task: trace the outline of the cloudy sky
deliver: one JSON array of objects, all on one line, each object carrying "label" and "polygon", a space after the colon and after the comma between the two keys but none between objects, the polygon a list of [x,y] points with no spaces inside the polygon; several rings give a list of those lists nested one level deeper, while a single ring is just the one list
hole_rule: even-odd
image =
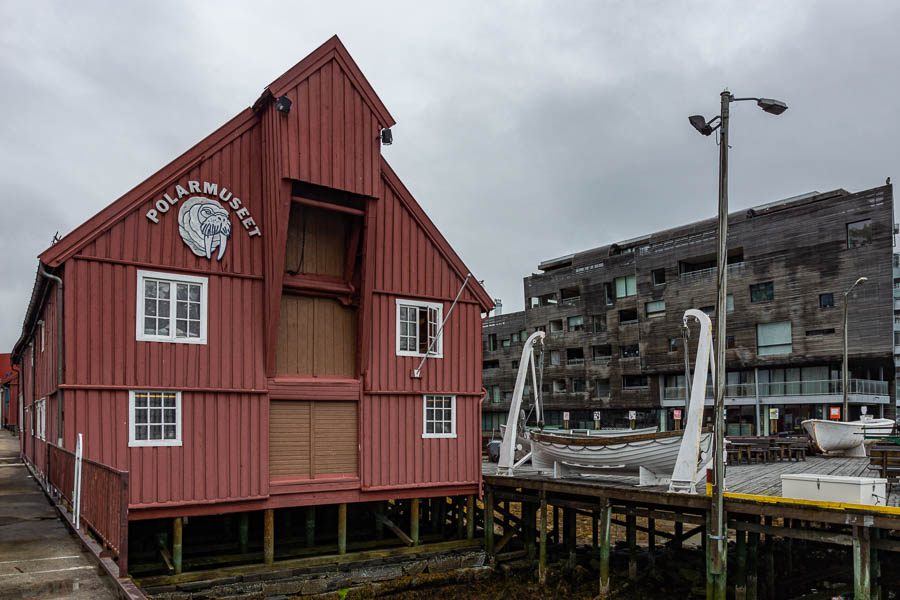
[{"label": "cloudy sky", "polygon": [[265,86],[332,35],[338,34],[398,122],[386,157],[473,272],[508,311],[522,309],[522,279],[542,260],[714,215],[716,203],[717,150],[714,139],[700,136],[687,124],[689,114],[716,115],[723,87],[738,95],[782,98],[791,108],[781,117],[766,115],[749,102],[732,106],[730,198],[734,210],[814,190],[859,190],[882,185],[897,165],[900,36],[896,34],[900,2],[456,2],[167,2],[67,2],[0,0],[0,247],[6,272],[0,291],[0,348],[7,352],[19,335],[39,255],[57,231],[67,233],[254,101]]}]

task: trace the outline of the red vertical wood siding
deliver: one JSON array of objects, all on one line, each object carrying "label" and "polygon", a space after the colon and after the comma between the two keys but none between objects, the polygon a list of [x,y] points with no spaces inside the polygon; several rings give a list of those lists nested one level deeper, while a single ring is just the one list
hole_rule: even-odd
[{"label": "red vertical wood siding", "polygon": [[[64,443],[73,449],[78,432],[84,435],[85,457],[130,472],[132,509],[207,504],[210,512],[225,512],[225,502],[261,498],[269,494],[269,395],[290,401],[314,392],[317,399],[342,399],[358,402],[359,472],[363,491],[438,486],[471,488],[480,478],[481,313],[491,302],[473,278],[443,332],[443,358],[426,360],[421,380],[409,377],[420,359],[396,356],[396,298],[441,302],[447,312],[466,276],[465,267],[381,157],[378,132],[394,122],[336,37],[269,86],[264,98],[106,209],[41,256],[46,265],[63,268],[65,313]],[[359,380],[273,379],[292,181],[302,181],[368,197],[358,333]],[[208,277],[207,344],[144,342],[135,340],[138,269]],[[243,200],[263,234],[251,238],[236,218],[222,261],[196,257],[181,240],[177,224],[177,203],[154,224],[144,215],[163,194],[188,181],[214,182]],[[128,391],[151,388],[182,391],[182,447],[129,447]],[[456,394],[457,438],[422,439],[424,393]],[[56,298],[51,285],[41,317],[45,323],[45,349],[36,366],[38,393],[50,397],[56,390]],[[31,405],[30,351],[24,352],[25,405]],[[288,115],[276,111],[270,100],[284,94],[293,101]],[[336,497],[320,490],[312,503],[327,503]],[[31,439],[26,432],[22,442],[31,457]],[[54,403],[48,403],[48,436]]]}]

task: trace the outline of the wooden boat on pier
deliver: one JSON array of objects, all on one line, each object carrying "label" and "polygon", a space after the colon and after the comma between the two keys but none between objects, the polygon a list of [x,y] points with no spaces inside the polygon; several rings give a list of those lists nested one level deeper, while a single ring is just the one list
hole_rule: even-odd
[{"label": "wooden boat on pier", "polygon": [[801,424],[809,435],[811,445],[824,454],[837,454],[849,456],[866,456],[866,444],[875,440],[865,440],[866,435],[888,435],[894,431],[895,423],[892,419],[873,418],[849,422],[815,419],[804,420]]}]

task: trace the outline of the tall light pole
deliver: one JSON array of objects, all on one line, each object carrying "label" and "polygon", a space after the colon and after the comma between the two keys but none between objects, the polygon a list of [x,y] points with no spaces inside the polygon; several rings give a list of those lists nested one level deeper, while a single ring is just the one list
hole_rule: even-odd
[{"label": "tall light pole", "polygon": [[764,111],[778,116],[788,108],[786,104],[778,100],[763,98],[735,98],[727,89],[721,93],[721,104],[720,115],[708,121],[700,115],[689,116],[690,123],[702,134],[708,136],[718,128],[720,132],[718,220],[716,332],[716,385],[714,431],[714,478],[708,549],[712,550],[709,572],[712,576],[713,597],[717,600],[726,600],[726,533],[724,519],[724,420],[726,325],[728,193],[728,140],[729,108],[731,102],[754,100]]},{"label": "tall light pole", "polygon": [[848,392],[849,377],[848,372],[848,311],[849,295],[854,288],[867,282],[867,277],[860,277],[843,293],[843,353],[842,376],[843,405],[841,417],[841,421],[849,421]]}]

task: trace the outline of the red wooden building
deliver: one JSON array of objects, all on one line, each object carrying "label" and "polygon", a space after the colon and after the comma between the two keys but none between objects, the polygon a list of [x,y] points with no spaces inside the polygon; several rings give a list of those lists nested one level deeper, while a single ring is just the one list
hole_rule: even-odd
[{"label": "red wooden building", "polygon": [[17,431],[19,419],[18,374],[11,369],[10,353],[0,354],[0,428],[4,428],[12,431]]},{"label": "red wooden building", "polygon": [[[267,87],[255,103],[41,254],[38,274],[21,336],[12,355],[23,375],[24,456],[39,471],[44,471],[48,443],[73,450],[77,434],[83,434],[85,457],[130,474],[128,517],[130,521],[389,499],[474,494],[480,483],[481,315],[492,307],[491,300],[381,155],[382,134],[395,122],[337,37],[332,38]],[[419,378],[412,375],[425,356]]]}]

